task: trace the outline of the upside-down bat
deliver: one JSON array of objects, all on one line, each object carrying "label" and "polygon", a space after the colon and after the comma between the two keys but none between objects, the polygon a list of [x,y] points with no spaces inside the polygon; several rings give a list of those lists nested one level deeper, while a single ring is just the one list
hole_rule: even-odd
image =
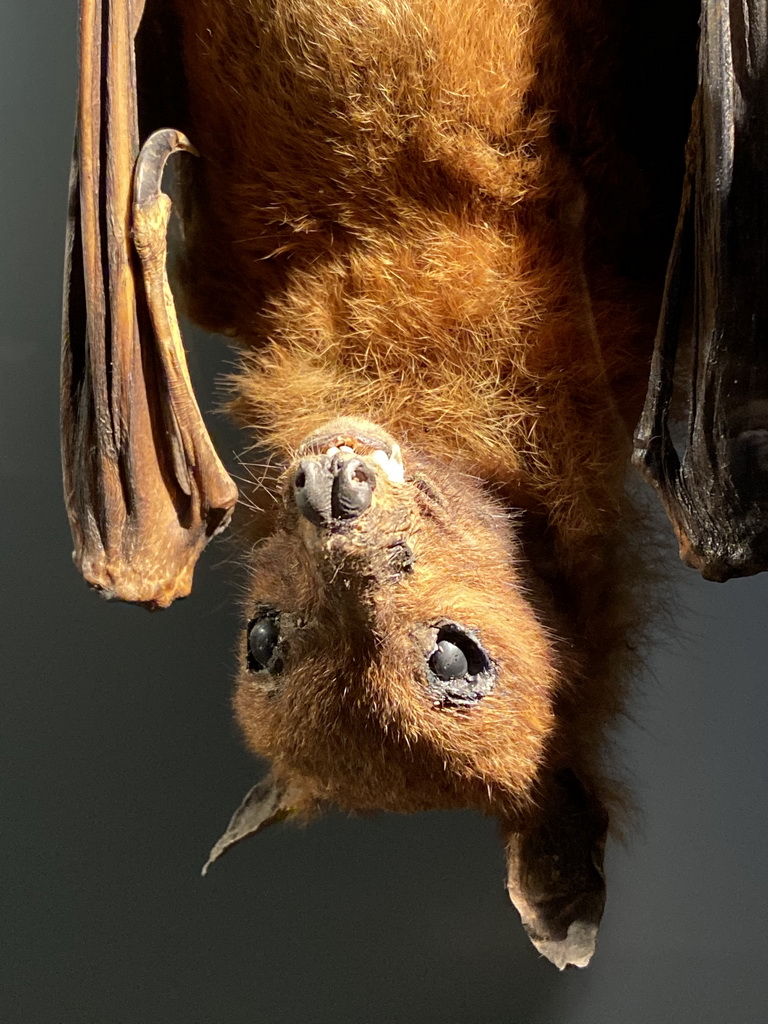
[{"label": "upside-down bat", "polygon": [[[707,65],[707,41],[738,20],[743,46],[729,44],[732,62],[752,82],[765,11],[746,21],[705,3],[697,130],[688,147],[688,184],[673,251],[653,366],[651,356],[683,172],[683,152],[695,82],[697,9],[689,2],[672,15],[647,4],[585,0],[81,0],[81,89],[71,197],[63,371],[63,439],[66,495],[80,570],[103,594],[162,608],[189,591],[196,556],[228,520],[237,495],[207,436],[192,393],[165,266],[169,199],[160,189],[165,160],[178,150],[183,247],[178,257],[178,288],[190,317],[237,340],[241,354],[231,411],[273,457],[253,520],[236,714],[248,745],[271,762],[271,775],[249,793],[211,857],[272,822],[334,806],[350,812],[469,807],[498,817],[507,852],[509,893],[535,946],[560,967],[589,962],[604,903],[603,847],[617,795],[604,762],[607,731],[618,715],[644,605],[636,518],[624,490],[625,473],[651,367],[651,388],[635,448],[656,476],[672,515],[666,420],[677,336],[690,328],[680,254],[697,265],[696,309],[707,308],[706,246],[692,237],[691,195],[701,233],[707,170],[724,146],[703,110],[724,75]],[[765,425],[758,409],[737,433],[744,460],[759,460]],[[682,546],[704,568],[688,517],[676,520]],[[714,576],[755,569],[747,557],[726,571],[720,551]],[[696,423],[702,368],[689,413]]]}]

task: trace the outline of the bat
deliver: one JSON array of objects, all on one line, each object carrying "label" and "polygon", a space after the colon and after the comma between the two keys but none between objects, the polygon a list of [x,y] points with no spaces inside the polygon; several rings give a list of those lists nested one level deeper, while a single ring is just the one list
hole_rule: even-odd
[{"label": "bat", "polygon": [[[673,239],[695,75],[697,9],[690,3],[666,18],[668,37],[654,31],[654,5],[508,0],[257,0],[80,0],[80,95],[70,208],[62,386],[63,475],[78,568],[102,594],[158,608],[189,592],[195,561],[208,540],[227,525],[237,494],[205,431],[191,388],[166,267],[170,200],[161,189],[164,164],[175,153],[184,244],[179,258],[178,285],[191,318],[236,340],[241,355],[231,412],[271,455],[252,521],[236,716],[248,746],[271,762],[271,774],[248,793],[207,862],[277,820],[311,817],[330,805],[349,812],[470,807],[497,818],[507,854],[507,890],[535,947],[560,968],[590,962],[605,901],[603,851],[610,824],[619,821],[622,794],[608,767],[609,732],[620,713],[648,600],[638,553],[648,540],[623,486],[636,422],[635,452],[661,493],[689,558],[714,577],[758,569],[760,553],[728,550],[731,533],[717,556],[701,546],[687,468],[671,470],[667,415],[690,280],[678,267],[724,256],[691,234],[691,211],[712,200],[706,174],[723,148],[734,105],[712,116],[708,88],[727,96],[722,9],[706,2],[683,210]],[[735,462],[763,464],[762,408],[738,406],[739,424],[715,478]],[[761,71],[764,13],[733,20],[731,48],[749,81]],[[720,413],[698,418],[710,365],[698,369],[690,405],[692,462],[720,429]],[[709,310],[714,300],[696,272],[696,309]],[[730,416],[729,391],[718,390],[714,406]],[[762,143],[746,141],[747,164]]]}]

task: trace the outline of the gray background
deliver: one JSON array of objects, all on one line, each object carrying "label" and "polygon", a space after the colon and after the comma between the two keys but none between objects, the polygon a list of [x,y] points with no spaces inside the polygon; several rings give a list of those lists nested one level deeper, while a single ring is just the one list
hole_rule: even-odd
[{"label": "gray background", "polygon": [[[156,1024],[419,1021],[446,1024],[627,1024],[652,1022],[746,1024],[768,1021],[766,909],[766,678],[768,578],[706,585],[681,569],[675,571],[676,627],[656,648],[623,745],[642,813],[627,849],[612,847],[608,858],[610,897],[596,960],[589,970],[559,975],[529,948],[502,888],[502,855],[493,824],[469,814],[325,820],[305,830],[278,827],[232,853],[204,882],[198,875],[207,850],[259,769],[242,750],[228,711],[236,623],[231,549],[218,544],[203,560],[192,599],[159,616],[101,602],[82,585],[69,560],[70,542],[60,494],[57,437],[57,373],[62,240],[75,86],[75,0],[3,0],[0,10],[0,164],[2,235],[0,285],[0,460],[2,512],[2,825],[3,893],[0,1018],[10,1024]],[[192,341],[197,378],[210,381],[227,358],[222,344]],[[224,453],[245,443],[213,424]]]}]

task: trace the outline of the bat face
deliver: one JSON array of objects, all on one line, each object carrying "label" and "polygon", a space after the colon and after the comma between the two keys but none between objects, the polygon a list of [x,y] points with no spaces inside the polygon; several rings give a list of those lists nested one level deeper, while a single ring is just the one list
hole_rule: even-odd
[{"label": "bat face", "polygon": [[236,706],[238,719],[252,748],[272,760],[275,775],[297,780],[309,800],[329,800],[350,810],[413,810],[437,806],[503,807],[509,812],[526,803],[553,721],[554,655],[545,631],[525,597],[509,520],[463,475],[436,465],[400,446],[380,428],[364,421],[342,420],[317,430],[300,447],[284,476],[275,532],[257,549],[250,567],[251,584]]}]

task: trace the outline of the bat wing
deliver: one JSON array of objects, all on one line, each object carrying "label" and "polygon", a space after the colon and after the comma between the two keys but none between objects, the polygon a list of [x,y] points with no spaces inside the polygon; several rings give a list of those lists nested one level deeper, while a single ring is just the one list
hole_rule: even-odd
[{"label": "bat wing", "polygon": [[152,84],[167,73],[162,46],[148,45],[137,76],[136,45],[138,31],[152,35],[152,44],[168,39],[170,22],[156,12],[161,6],[145,0],[80,0],[80,84],[74,157],[70,185],[64,312],[61,403],[62,445],[65,496],[75,547],[74,560],[88,582],[107,596],[160,608],[189,593],[195,562],[209,539],[227,525],[238,494],[217,457],[194,398],[165,268],[165,234],[171,203],[159,189],[163,166],[171,152],[192,148],[180,132],[165,130],[151,137],[140,152],[140,133],[155,127],[170,108],[168,98],[184,92],[180,80],[158,91],[159,103],[152,104]]},{"label": "bat wing", "polygon": [[[635,460],[659,494],[677,534],[683,560],[714,581],[768,570],[768,187],[768,9],[763,0],[702,0],[699,79],[688,146],[688,171],[673,250],[669,266],[648,394],[636,441]],[[674,392],[687,390],[686,437],[682,452],[674,445],[668,421]]]}]

